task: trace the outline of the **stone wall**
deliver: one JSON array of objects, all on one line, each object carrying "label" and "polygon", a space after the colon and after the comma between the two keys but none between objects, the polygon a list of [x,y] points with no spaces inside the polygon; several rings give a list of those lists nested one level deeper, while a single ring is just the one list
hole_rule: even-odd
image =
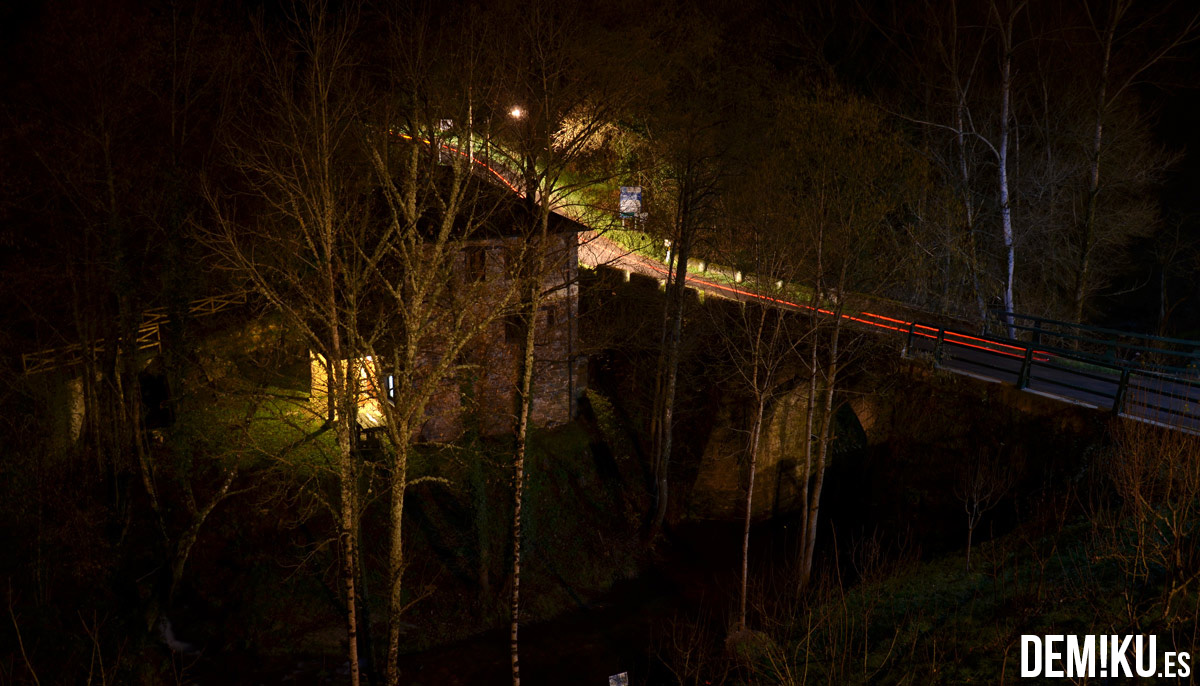
[{"label": "stone wall", "polygon": [[[881,359],[874,363],[887,373],[847,377],[848,393],[844,398],[868,449],[891,445],[936,447],[947,454],[968,454],[982,444],[1001,443],[988,431],[1010,435],[1009,450],[1018,442],[1045,443],[1044,433],[1069,443],[1072,437],[1100,436],[1107,412],[1059,401],[1017,389],[1010,385],[988,382],[934,369],[921,362]],[[746,398],[732,393],[723,397],[687,500],[684,516],[690,519],[736,521],[744,515],[746,476],[746,441],[750,418]],[[754,520],[795,512],[800,504],[799,489],[805,476],[803,463],[806,423],[807,385],[800,384],[774,401],[768,409],[758,457],[753,507]],[[945,456],[939,465],[930,464],[929,469],[947,470]],[[831,456],[831,465],[841,457]],[[900,449],[889,447],[884,454]]]},{"label": "stone wall", "polygon": [[[534,364],[532,421],[535,426],[552,427],[568,422],[575,414],[577,401],[586,387],[586,361],[578,355],[578,248],[576,233],[563,233],[552,236],[547,255],[555,266],[543,280],[544,297],[537,314],[537,333]],[[514,431],[518,409],[519,364],[523,346],[522,331],[512,318],[499,318],[476,342],[470,353],[471,372],[459,394],[463,400],[473,403],[480,433],[487,435],[498,435]],[[519,238],[506,238],[488,242],[486,275],[499,294],[510,287],[504,256],[519,246]],[[465,428],[460,420],[458,427],[442,426],[429,437],[444,441]]]},{"label": "stone wall", "polygon": [[[453,441],[470,429],[486,436],[513,432],[518,412],[518,373],[524,338],[513,317],[501,314],[463,353],[460,361],[464,368],[457,376],[444,380],[430,402],[421,431],[423,441]],[[551,236],[546,255],[553,267],[543,279],[544,298],[538,311],[533,388],[534,398],[531,416],[534,426],[554,427],[574,418],[578,401],[586,387],[586,359],[578,355],[578,234],[566,232]],[[473,314],[481,319],[493,314],[512,287],[509,273],[512,257],[521,246],[520,238],[508,237],[474,242],[458,259],[456,274],[484,293],[495,293],[495,299],[479,298],[462,306],[479,309]],[[314,358],[312,366],[312,397],[325,397],[321,381],[324,377],[323,366]],[[378,407],[359,404],[368,420],[380,414]],[[386,370],[379,371],[382,384],[386,385]]]}]

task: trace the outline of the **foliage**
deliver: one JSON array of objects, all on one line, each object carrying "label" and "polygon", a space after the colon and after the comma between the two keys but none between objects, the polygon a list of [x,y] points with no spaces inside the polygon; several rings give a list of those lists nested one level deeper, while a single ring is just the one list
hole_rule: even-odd
[{"label": "foliage", "polygon": [[788,579],[796,570],[775,568],[760,575],[755,590],[755,612],[766,635],[731,652],[714,647],[695,624],[687,640],[677,640],[661,657],[678,673],[693,664],[699,642],[709,642],[709,659],[683,683],[768,683],[923,684],[1010,683],[1018,676],[1021,634],[1156,634],[1163,649],[1196,652],[1196,608],[1200,606],[1194,533],[1199,529],[1195,437],[1141,423],[1115,422],[1112,442],[1101,458],[1085,460],[1088,471],[1079,493],[1070,489],[1047,502],[1012,532],[978,546],[971,554],[965,549],[923,560],[912,549],[893,556],[883,552],[884,539],[875,536],[846,547],[810,591],[796,596]]},{"label": "foliage", "polygon": [[666,259],[666,250],[661,239],[657,239],[645,232],[634,229],[609,229],[603,232],[603,236],[613,241],[631,253],[646,256],[661,261]]}]

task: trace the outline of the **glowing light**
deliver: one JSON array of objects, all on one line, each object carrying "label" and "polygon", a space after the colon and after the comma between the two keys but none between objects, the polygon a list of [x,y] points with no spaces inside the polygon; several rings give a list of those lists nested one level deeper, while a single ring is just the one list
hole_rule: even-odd
[{"label": "glowing light", "polygon": [[509,112],[509,116],[514,119],[521,119],[524,117],[525,113],[520,106],[513,106]]}]

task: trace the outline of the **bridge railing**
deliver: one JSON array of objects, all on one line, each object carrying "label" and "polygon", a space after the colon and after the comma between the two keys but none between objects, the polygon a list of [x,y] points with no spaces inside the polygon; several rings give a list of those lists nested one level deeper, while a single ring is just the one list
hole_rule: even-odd
[{"label": "bridge railing", "polygon": [[[1169,374],[1195,376],[1200,369],[1200,341],[1141,334],[1095,326],[1065,322],[1042,317],[1012,313],[1013,327],[1018,333],[1018,337],[1040,347],[1094,362],[1163,372]],[[996,320],[1003,323],[1010,314],[1004,311],[992,311]]]},{"label": "bridge railing", "polygon": [[1091,354],[1044,344],[1044,339],[1024,341],[985,335],[968,334],[938,325],[912,322],[908,325],[904,355],[929,354],[938,366],[1011,384],[1019,388],[1052,395],[1127,416],[1194,431],[1200,430],[1200,381],[1194,375],[1149,368],[1137,368],[1125,361],[1097,359]]}]

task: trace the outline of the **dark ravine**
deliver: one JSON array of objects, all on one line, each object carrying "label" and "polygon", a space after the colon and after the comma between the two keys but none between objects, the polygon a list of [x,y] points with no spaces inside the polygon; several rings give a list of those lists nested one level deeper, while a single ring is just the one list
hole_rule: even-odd
[{"label": "dark ravine", "polygon": [[[830,471],[818,555],[823,571],[839,575],[848,590],[858,583],[855,555],[869,539],[884,558],[930,559],[962,549],[964,524],[950,484],[958,462],[972,446],[983,449],[1006,433],[1030,471],[1004,504],[989,515],[977,533],[977,546],[1020,525],[1014,513],[1021,499],[1078,468],[1095,433],[1064,430],[1063,419],[1015,408],[1006,400],[954,382],[949,388],[932,379],[895,397],[891,440],[844,453]],[[571,594],[570,607],[551,620],[528,624],[522,628],[522,681],[531,684],[605,683],[607,676],[627,670],[634,684],[670,684],[670,676],[656,654],[674,620],[707,621],[714,636],[725,635],[739,561],[738,523],[718,521],[676,522],[636,578],[618,582],[602,594]],[[505,684],[509,678],[507,631],[498,626],[478,635],[401,657],[401,669],[408,684]],[[282,683],[336,683],[342,664],[309,657],[263,663],[223,655],[209,664],[203,657],[195,672],[202,682],[219,680],[233,684]],[[762,578],[784,575],[795,554],[795,515],[784,513],[760,522],[752,531],[752,573]],[[935,434],[908,413],[920,411],[922,394],[957,394],[968,420],[958,431]],[[1059,427],[1056,440],[1045,440],[1047,424]]]}]

